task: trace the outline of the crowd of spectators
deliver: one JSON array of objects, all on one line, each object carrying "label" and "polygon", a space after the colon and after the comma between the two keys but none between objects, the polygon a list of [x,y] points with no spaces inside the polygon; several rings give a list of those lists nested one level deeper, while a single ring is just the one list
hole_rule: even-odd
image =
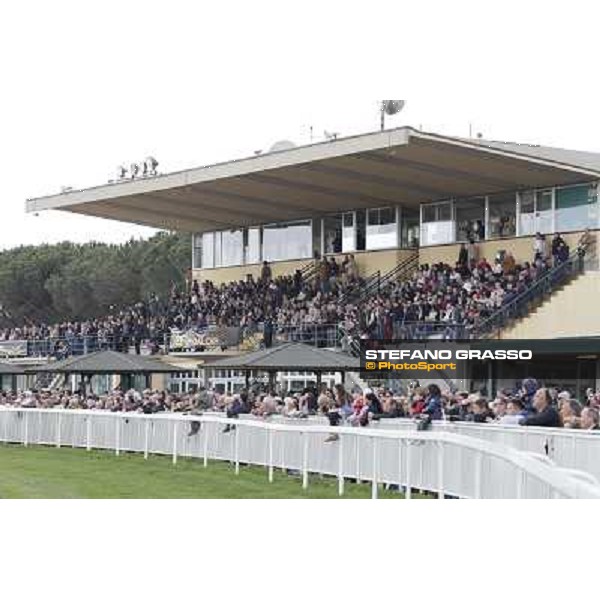
[{"label": "crowd of spectators", "polygon": [[317,260],[309,275],[298,270],[292,275],[274,277],[271,266],[265,261],[259,277],[249,276],[244,280],[218,285],[210,281],[191,281],[185,290],[173,287],[168,298],[163,300],[154,295],[145,301],[124,307],[112,307],[110,313],[103,318],[48,324],[32,323],[0,330],[0,340],[26,340],[32,343],[32,354],[53,354],[60,358],[73,353],[83,353],[106,348],[140,353],[143,345],[151,353],[157,353],[173,331],[203,331],[212,326],[239,327],[244,335],[264,330],[264,344],[269,347],[276,332],[303,331],[319,325],[341,325],[348,338],[400,339],[427,335],[433,324],[440,324],[454,337],[468,337],[480,322],[524,291],[553,264],[566,260],[570,250],[559,233],[554,238],[551,248],[547,248],[544,236],[538,234],[534,240],[532,261],[519,264],[510,252],[501,251],[493,262],[480,257],[477,243],[473,240],[461,246],[456,263],[452,265],[443,263],[420,266],[408,279],[396,280],[383,285],[365,298],[360,296],[361,277],[354,256],[349,254],[341,260],[331,257]]},{"label": "crowd of spectators", "polygon": [[[444,421],[512,426],[560,427],[574,429],[599,430],[600,393],[588,388],[584,400],[580,402],[567,391],[543,387],[534,379],[529,378],[522,381],[516,388],[500,390],[493,399],[481,392],[442,391],[438,385],[421,386],[414,381],[399,393],[383,387],[376,389],[354,387],[350,392],[341,383],[332,387],[308,388],[300,392],[280,393],[273,389],[259,389],[245,390],[238,394],[222,393],[202,389],[193,393],[176,394],[164,391],[146,390],[142,392],[116,390],[102,395],[52,390],[16,392],[4,391],[0,393],[0,407],[79,409],[150,414],[169,412],[199,414],[205,411],[221,413],[232,419],[244,414],[265,418],[275,415],[291,418],[326,417],[331,426],[347,425],[364,427],[383,419],[410,418],[425,427],[433,421]],[[332,434],[327,441],[335,441],[338,437]],[[231,426],[226,426],[225,432],[231,431]]]}]

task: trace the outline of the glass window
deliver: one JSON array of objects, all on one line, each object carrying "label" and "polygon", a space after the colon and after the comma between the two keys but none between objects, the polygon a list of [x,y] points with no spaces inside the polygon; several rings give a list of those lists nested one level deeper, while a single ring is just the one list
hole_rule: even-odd
[{"label": "glass window", "polygon": [[235,231],[225,231],[221,232],[221,261],[220,266],[224,267],[233,266],[239,266],[243,264],[244,249],[243,238],[243,230],[237,230]]},{"label": "glass window", "polygon": [[488,238],[493,239],[497,238],[512,237],[516,235],[516,193],[509,193],[507,194],[500,194],[489,197],[488,234]]},{"label": "glass window", "polygon": [[485,198],[478,198],[459,200],[456,203],[457,240],[463,242],[472,240],[477,241],[481,241],[485,239]]},{"label": "glass window", "polygon": [[367,219],[367,235],[366,246],[367,250],[373,250],[389,248],[394,248],[398,246],[398,237],[396,217],[396,208],[383,208],[381,209],[369,209]]},{"label": "glass window", "polygon": [[347,253],[356,251],[356,239],[355,216],[353,212],[343,214],[342,246],[342,252]]},{"label": "glass window", "polygon": [[597,227],[598,221],[598,200],[597,185],[587,185],[571,186],[573,187],[561,188],[556,190],[556,231],[574,231]]},{"label": "glass window", "polygon": [[215,264],[214,259],[214,233],[204,233],[202,237],[202,268],[214,268]]},{"label": "glass window", "polygon": [[343,236],[342,231],[343,227],[342,220],[342,215],[336,215],[332,216],[328,216],[323,219],[324,227],[324,232],[325,254],[337,254],[342,252],[342,238]]},{"label": "glass window", "polygon": [[541,190],[536,192],[536,222],[537,224],[535,232],[546,233],[552,233],[553,229],[552,197],[552,190]]},{"label": "glass window", "polygon": [[520,235],[532,235],[536,232],[535,217],[535,195],[533,191],[527,191],[519,193],[520,209]]},{"label": "glass window", "polygon": [[420,225],[419,220],[419,213],[418,209],[402,208],[401,217],[401,247],[406,248],[417,248],[419,244]]},{"label": "glass window", "polygon": [[437,214],[436,207],[432,205],[423,206],[422,212],[423,218],[423,223],[435,222],[437,220],[436,216]]},{"label": "glass window", "polygon": [[444,202],[435,204],[427,205],[422,206],[422,222],[420,230],[420,243],[424,246],[441,245],[455,242],[455,224],[452,218],[452,202]]},{"label": "glass window", "polygon": [[313,219],[313,257],[320,258],[322,255],[323,250],[322,247],[322,219]]},{"label": "glass window", "polygon": [[520,235],[533,235],[536,233],[551,233],[553,229],[552,190],[544,190],[530,191],[519,192],[520,204]]},{"label": "glass window", "polygon": [[311,258],[313,246],[312,235],[312,221],[305,221],[294,223],[273,225],[264,227],[263,232],[263,260],[270,261],[278,261]]},{"label": "glass window", "polygon": [[202,238],[203,238],[202,234],[193,234],[193,268],[202,268]]},{"label": "glass window", "polygon": [[260,228],[250,228],[247,233],[246,262],[246,264],[258,264],[261,260],[261,250],[260,235],[261,233]]}]

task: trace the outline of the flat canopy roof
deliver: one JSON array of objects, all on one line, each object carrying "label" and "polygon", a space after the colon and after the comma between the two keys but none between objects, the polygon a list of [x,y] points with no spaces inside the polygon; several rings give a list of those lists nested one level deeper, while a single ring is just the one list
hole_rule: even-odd
[{"label": "flat canopy roof", "polygon": [[342,211],[398,205],[417,207],[424,202],[584,182],[600,179],[600,154],[586,153],[550,148],[455,138],[404,128],[345,138],[174,173],[112,183],[92,188],[27,200],[26,211],[33,212],[54,209],[150,226],[155,228],[196,232],[220,230],[292,220],[299,220]]},{"label": "flat canopy roof", "polygon": [[209,369],[225,369],[247,371],[253,370],[268,372],[300,371],[305,372],[337,372],[358,371],[360,367],[360,360],[346,354],[324,349],[320,349],[307,344],[295,343],[286,343],[281,345],[269,348],[203,365],[202,368]]},{"label": "flat canopy roof", "polygon": [[135,374],[170,373],[183,372],[181,368],[170,365],[154,357],[128,354],[108,350],[87,354],[88,355],[70,357],[60,361],[29,369],[32,372],[41,372],[85,374]]}]

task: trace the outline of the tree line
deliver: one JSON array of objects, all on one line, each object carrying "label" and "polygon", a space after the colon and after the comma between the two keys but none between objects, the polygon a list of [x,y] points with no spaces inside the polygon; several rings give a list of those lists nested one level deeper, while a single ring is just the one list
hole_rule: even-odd
[{"label": "tree line", "polygon": [[83,320],[108,314],[111,306],[129,305],[145,299],[154,293],[163,298],[169,294],[173,285],[184,286],[191,263],[191,239],[189,234],[161,232],[146,240],[132,240],[122,245],[98,243],[76,244],[68,242],[35,246],[22,246],[0,252],[0,327],[11,327],[38,322],[50,323],[67,320]]}]

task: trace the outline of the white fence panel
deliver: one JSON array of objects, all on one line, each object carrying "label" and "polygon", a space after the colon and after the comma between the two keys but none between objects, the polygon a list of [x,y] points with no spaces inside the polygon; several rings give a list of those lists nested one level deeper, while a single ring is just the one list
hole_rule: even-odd
[{"label": "white fence panel", "polygon": [[[309,473],[337,477],[341,494],[346,479],[372,483],[373,497],[377,496],[379,484],[385,483],[405,488],[409,498],[413,489],[435,492],[441,497],[449,496],[475,498],[600,498],[600,486],[589,474],[569,471],[565,469],[594,463],[597,456],[598,436],[565,432],[442,423],[435,424],[431,432],[417,432],[413,423],[406,421],[387,421],[370,428],[326,427],[323,419],[299,420],[274,419],[269,422],[250,418],[231,420],[215,415],[187,416],[174,414],[154,415],[77,411],[22,409],[0,409],[0,441],[28,445],[36,444],[110,450],[118,455],[125,452],[169,455],[175,464],[180,456],[232,462],[238,473],[240,463],[266,467],[268,480],[272,481],[275,469],[301,472],[303,487],[309,484]],[[553,464],[546,452],[553,458],[560,457],[560,468]],[[339,438],[329,443],[324,440],[334,432]],[[201,424],[199,431],[192,427],[193,421]]]}]

